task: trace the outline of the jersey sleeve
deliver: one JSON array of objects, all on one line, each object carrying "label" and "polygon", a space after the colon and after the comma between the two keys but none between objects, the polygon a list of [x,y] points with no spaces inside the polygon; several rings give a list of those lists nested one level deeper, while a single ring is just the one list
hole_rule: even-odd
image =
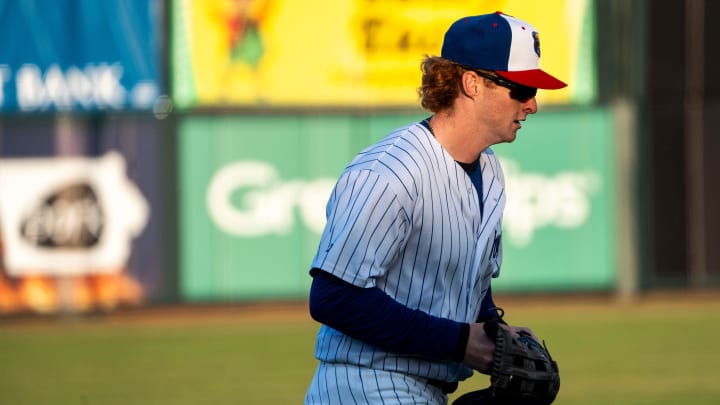
[{"label": "jersey sleeve", "polygon": [[347,171],[340,177],[329,199],[326,210],[327,220],[312,267],[324,270],[349,283],[359,287],[375,287],[375,280],[384,275],[393,262],[399,259],[399,253],[405,240],[408,218],[407,212],[394,189],[389,182],[372,170],[364,170]]}]

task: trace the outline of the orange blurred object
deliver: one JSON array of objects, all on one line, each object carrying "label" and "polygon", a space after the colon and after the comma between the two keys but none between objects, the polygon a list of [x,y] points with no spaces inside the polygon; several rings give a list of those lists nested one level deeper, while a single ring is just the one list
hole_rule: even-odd
[{"label": "orange blurred object", "polygon": [[0,313],[7,313],[16,312],[20,310],[20,302],[16,291],[10,280],[6,279],[1,273],[0,275]]},{"label": "orange blurred object", "polygon": [[38,275],[31,275],[20,278],[17,293],[20,303],[20,310],[29,310],[44,313],[53,312],[58,310],[58,296],[54,281],[50,277]]}]

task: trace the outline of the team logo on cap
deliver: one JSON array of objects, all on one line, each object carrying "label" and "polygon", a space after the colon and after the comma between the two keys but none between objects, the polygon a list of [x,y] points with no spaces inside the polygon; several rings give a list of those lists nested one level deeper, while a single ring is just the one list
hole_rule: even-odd
[{"label": "team logo on cap", "polygon": [[534,40],[534,50],[538,57],[540,57],[540,44],[539,33],[535,31],[533,31],[532,34],[532,36]]}]

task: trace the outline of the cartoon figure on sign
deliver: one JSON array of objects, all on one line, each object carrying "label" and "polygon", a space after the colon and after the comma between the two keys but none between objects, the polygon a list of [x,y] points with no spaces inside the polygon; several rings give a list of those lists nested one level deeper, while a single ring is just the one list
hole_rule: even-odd
[{"label": "cartoon figure on sign", "polygon": [[216,91],[215,97],[220,97],[224,101],[253,100],[261,96],[262,59],[267,55],[267,46],[263,31],[269,10],[270,0],[225,0],[205,1],[195,0],[192,7],[199,13],[193,16],[198,46],[194,52],[198,71],[207,71],[210,76],[199,74],[197,84],[199,91],[211,94]]},{"label": "cartoon figure on sign", "polygon": [[231,52],[230,57],[232,62],[244,63],[256,69],[264,52],[264,46],[259,26],[263,16],[267,2],[266,0],[231,0],[229,12],[226,18],[226,24],[229,36],[228,41],[229,47]]},{"label": "cartoon figure on sign", "polygon": [[253,70],[257,69],[265,52],[265,47],[261,30],[261,25],[267,13],[269,0],[217,0],[214,5],[208,4],[206,6],[210,17],[219,34],[218,46],[226,51],[228,62],[232,65],[243,65]]}]

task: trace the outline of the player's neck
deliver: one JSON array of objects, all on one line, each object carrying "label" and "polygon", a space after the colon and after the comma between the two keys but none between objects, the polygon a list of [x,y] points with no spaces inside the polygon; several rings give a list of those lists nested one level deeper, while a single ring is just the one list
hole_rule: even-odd
[{"label": "player's neck", "polygon": [[484,142],[482,138],[478,136],[478,130],[463,122],[461,120],[455,119],[455,115],[451,115],[446,112],[440,112],[430,117],[429,124],[434,135],[437,140],[450,155],[455,160],[462,163],[471,163],[477,161],[480,155],[486,148],[490,146],[490,142]]}]

